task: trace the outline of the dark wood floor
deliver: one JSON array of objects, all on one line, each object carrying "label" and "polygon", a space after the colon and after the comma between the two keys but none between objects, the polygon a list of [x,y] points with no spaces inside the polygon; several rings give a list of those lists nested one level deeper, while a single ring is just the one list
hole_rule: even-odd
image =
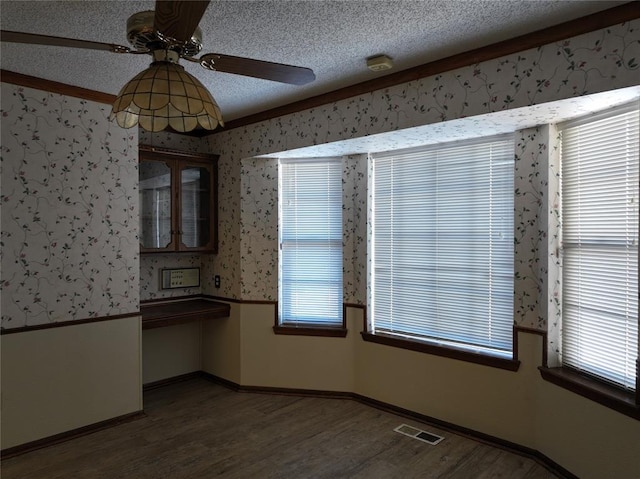
[{"label": "dark wood floor", "polygon": [[[235,392],[203,379],[194,379],[145,393],[146,417],[66,442],[2,461],[2,478],[48,478],[204,478],[221,476],[227,478],[435,478],[483,479],[487,478],[544,479],[557,477],[533,460],[379,410],[350,399],[316,398]],[[443,441],[433,446],[397,433],[392,430],[403,422],[446,437]]]}]

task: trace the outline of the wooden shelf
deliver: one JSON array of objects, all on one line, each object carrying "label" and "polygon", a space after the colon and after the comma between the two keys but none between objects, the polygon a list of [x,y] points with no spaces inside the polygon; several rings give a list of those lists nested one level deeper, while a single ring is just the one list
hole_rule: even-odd
[{"label": "wooden shelf", "polygon": [[230,311],[230,306],[224,303],[202,299],[175,301],[170,301],[158,303],[141,304],[142,326],[142,330],[168,326],[190,322],[204,320],[229,317]]}]

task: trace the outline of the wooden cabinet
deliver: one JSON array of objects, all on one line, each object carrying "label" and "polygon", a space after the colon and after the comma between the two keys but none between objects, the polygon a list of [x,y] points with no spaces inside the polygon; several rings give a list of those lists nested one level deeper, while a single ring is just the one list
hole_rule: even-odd
[{"label": "wooden cabinet", "polygon": [[139,175],[140,241],[140,253],[177,252],[196,252],[217,253],[217,155],[191,154],[147,146],[140,146]]}]

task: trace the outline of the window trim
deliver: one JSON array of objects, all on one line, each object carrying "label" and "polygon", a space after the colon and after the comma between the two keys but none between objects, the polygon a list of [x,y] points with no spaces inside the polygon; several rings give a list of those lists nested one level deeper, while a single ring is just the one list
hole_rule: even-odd
[{"label": "window trim", "polygon": [[[640,421],[640,356],[636,355],[635,364],[636,375],[635,382],[635,391],[628,389],[609,381],[559,362],[550,367],[546,363],[539,368],[542,378],[560,387]],[[638,99],[628,103],[603,110],[596,113],[558,124],[559,129],[567,125],[584,125],[617,114],[633,110],[637,111],[640,106]]]},{"label": "window trim", "polygon": [[[511,371],[518,371],[521,362],[517,359],[517,327],[513,326],[513,337],[511,345],[511,358],[495,355],[488,352],[474,351],[473,347],[467,348],[446,344],[437,344],[437,339],[433,342],[382,331],[376,332],[372,330],[372,323],[365,314],[365,321],[364,328],[361,334],[362,340],[398,348],[479,364]],[[469,139],[462,142],[470,145],[510,138],[514,138],[514,132]],[[372,177],[370,173],[368,177],[369,215],[374,201],[372,186]],[[420,147],[403,150],[398,150],[398,153],[416,151]],[[369,269],[371,266],[370,250],[367,255],[367,262]],[[367,283],[371,283],[371,271],[367,272]],[[442,146],[446,143],[436,145],[427,145],[426,148]],[[459,145],[461,141],[452,141],[447,143]],[[370,155],[369,161],[373,161],[371,157],[375,153]],[[371,239],[371,229],[368,235]],[[371,299],[369,295],[368,304]],[[370,244],[374,240],[370,239]]]},{"label": "window trim", "polygon": [[[311,323],[293,322],[294,321],[287,322],[281,321],[280,314],[280,302],[276,300],[275,304],[273,333],[279,335],[305,336],[328,337],[346,337],[348,332],[346,324],[346,306],[344,302],[344,298],[341,298],[342,308],[342,313],[341,324],[332,325],[319,323],[315,324]],[[279,165],[283,162],[293,162],[316,161],[320,158],[283,158],[278,160]],[[342,165],[344,160],[340,157],[329,157],[321,159],[333,161]],[[281,175],[279,167],[278,172],[278,199],[280,202],[281,186]],[[279,272],[282,267],[280,257],[278,263]],[[279,216],[278,224],[279,236],[281,220]],[[278,281],[278,290],[280,287],[280,278]],[[280,206],[278,206],[278,214],[280,215]],[[344,204],[344,199],[342,199],[340,204]],[[342,183],[342,174],[341,176],[341,185]],[[277,293],[280,295],[280,289]],[[342,231],[343,236],[345,231]],[[341,218],[341,224],[343,223]]]},{"label": "window trim", "polygon": [[[637,387],[635,394],[631,391],[622,389],[595,378],[579,372],[567,366],[552,367],[540,366],[539,369],[542,379],[562,388],[598,403],[606,407],[637,420],[640,421],[640,394]],[[640,374],[640,361],[636,359],[636,369]],[[637,374],[636,383],[640,382]]]},{"label": "window trim", "polygon": [[515,354],[510,358],[506,358],[490,355],[486,353],[474,352],[465,349],[442,345],[432,344],[424,341],[414,340],[380,332],[376,333],[362,330],[361,335],[364,341],[375,343],[432,355],[439,356],[511,371],[518,371],[521,362],[515,358]]},{"label": "window trim", "polygon": [[289,325],[281,325],[275,324],[273,328],[274,333],[280,335],[314,336],[321,337],[346,337],[348,332],[346,325],[339,327],[320,326],[316,327],[308,326],[300,327]]},{"label": "window trim", "polygon": [[[551,367],[545,362],[539,369],[542,379],[560,387],[634,419],[640,420],[640,355],[638,355],[635,362],[636,378],[635,391],[624,388],[606,380],[563,364]],[[593,114],[558,124],[559,129],[569,124],[571,125],[580,125],[599,120],[613,114],[640,108],[640,104],[637,99],[629,103],[606,109]]]},{"label": "window trim", "polygon": [[346,309],[350,306],[343,301],[342,308],[342,324],[339,326],[328,326],[324,325],[320,326],[304,325],[299,326],[294,323],[279,323],[279,306],[276,301],[275,305],[274,326],[273,327],[274,334],[283,335],[311,336],[322,337],[346,337],[348,333],[346,322]]}]

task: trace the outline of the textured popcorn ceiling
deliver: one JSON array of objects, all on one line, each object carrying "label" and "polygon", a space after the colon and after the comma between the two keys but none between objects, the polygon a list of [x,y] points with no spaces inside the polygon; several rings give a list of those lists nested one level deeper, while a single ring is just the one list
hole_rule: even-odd
[{"label": "textured popcorn ceiling", "polygon": [[[182,64],[208,87],[220,105],[225,119],[230,120],[384,75],[366,69],[366,57],[383,53],[393,59],[397,71],[510,38],[619,5],[626,1],[468,0],[341,0],[317,0],[219,1],[213,0],[201,23],[204,47],[202,53],[214,52],[310,67],[316,72],[317,81],[301,87],[204,70],[197,64]],[[126,45],[126,20],[132,13],[154,9],[154,1],[2,1],[0,5],[0,25],[1,29],[60,36]],[[149,64],[148,55],[126,55],[80,49],[3,43],[1,47],[0,68],[113,94],[117,93],[123,84]]]}]

